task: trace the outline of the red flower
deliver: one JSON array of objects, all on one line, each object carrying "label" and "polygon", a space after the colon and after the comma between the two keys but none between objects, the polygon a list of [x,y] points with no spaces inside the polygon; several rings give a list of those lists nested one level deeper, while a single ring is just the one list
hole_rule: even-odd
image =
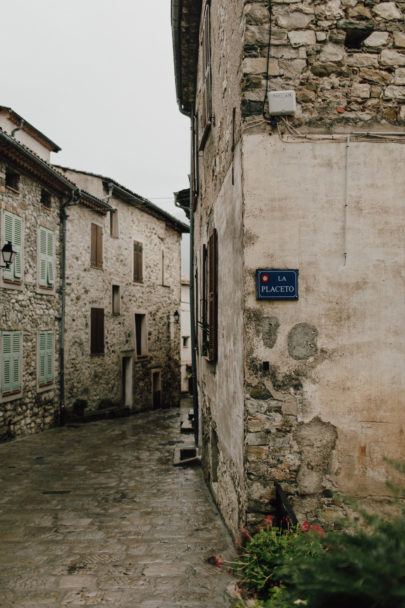
[{"label": "red flower", "polygon": [[325,536],[325,532],[323,528],[317,524],[312,524],[306,521],[301,525],[301,531],[306,532],[313,532],[319,535],[320,536]]},{"label": "red flower", "polygon": [[273,517],[271,515],[267,515],[266,518],[266,523],[271,524],[273,520]]},{"label": "red flower", "polygon": [[301,526],[301,531],[308,531],[310,526],[309,522],[305,521]]},{"label": "red flower", "polygon": [[215,556],[215,562],[217,567],[220,568],[222,567],[224,562],[221,560],[220,556]]}]

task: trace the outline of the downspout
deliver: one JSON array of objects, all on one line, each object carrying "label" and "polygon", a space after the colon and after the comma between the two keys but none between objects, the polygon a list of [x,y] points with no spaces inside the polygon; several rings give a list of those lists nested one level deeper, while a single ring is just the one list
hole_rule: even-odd
[{"label": "downspout", "polygon": [[66,211],[67,207],[78,205],[80,200],[80,189],[76,188],[70,192],[70,197],[62,206],[60,214],[62,234],[61,276],[61,317],[60,340],[60,350],[59,354],[60,368],[60,377],[59,420],[60,427],[64,425],[66,420],[65,399],[65,327],[66,305],[66,223],[68,216]]},{"label": "downspout", "polygon": [[15,133],[22,129],[25,122],[26,121],[22,118],[21,118],[19,126],[15,128],[11,131],[11,137],[14,137]]}]

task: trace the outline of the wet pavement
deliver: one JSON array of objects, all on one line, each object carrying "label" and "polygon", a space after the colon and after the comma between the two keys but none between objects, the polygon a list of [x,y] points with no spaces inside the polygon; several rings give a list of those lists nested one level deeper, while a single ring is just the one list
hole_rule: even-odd
[{"label": "wet pavement", "polygon": [[226,592],[231,580],[227,573],[209,563],[206,559],[219,554],[229,558],[232,554],[232,543],[207,490],[199,467],[189,468],[173,467],[174,446],[184,438],[179,433],[179,410],[164,410],[113,420],[106,420],[54,429],[0,446],[0,608],[75,608],[81,606],[120,608],[227,608],[234,603]]}]

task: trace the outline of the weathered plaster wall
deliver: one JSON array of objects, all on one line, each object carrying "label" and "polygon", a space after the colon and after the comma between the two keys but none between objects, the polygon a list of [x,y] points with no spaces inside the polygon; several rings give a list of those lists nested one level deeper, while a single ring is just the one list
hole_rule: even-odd
[{"label": "weathered plaster wall", "polygon": [[[104,399],[121,404],[123,396],[122,356],[132,359],[133,409],[152,408],[152,370],[161,370],[162,388],[162,407],[178,406],[180,394],[180,324],[174,321],[173,314],[180,309],[180,234],[161,221],[113,196],[109,202],[118,212],[119,238],[110,237],[110,214],[103,216],[81,205],[69,209],[67,258],[68,262],[66,345],[66,400],[69,407],[78,397],[88,399],[89,408],[96,409]],[[90,355],[90,311],[92,307],[105,309],[105,353],[101,355]],[[103,230],[103,269],[90,267],[91,222],[100,225]],[[140,358],[136,357],[135,340],[135,314],[145,314],[147,319],[148,353]],[[143,242],[143,283],[133,282],[133,241]],[[112,285],[120,286],[120,315],[112,315]],[[93,192],[100,186],[96,177],[94,189],[88,175],[84,179],[88,191]],[[80,174],[72,173],[71,178],[82,186]],[[164,286],[162,282],[162,250],[165,259]]]},{"label": "weathered plaster wall", "polygon": [[[256,503],[251,505],[250,521],[256,521],[269,509],[272,480],[279,480],[290,494],[298,514],[303,517],[313,516],[321,504],[332,517],[336,506],[330,490],[374,501],[374,506],[387,497],[385,481],[394,474],[382,458],[403,459],[404,391],[402,326],[405,296],[404,268],[405,254],[403,235],[405,217],[403,207],[405,146],[400,143],[371,141],[351,141],[349,151],[349,165],[347,232],[347,260],[344,256],[346,160],[346,142],[318,141],[284,143],[277,134],[250,132],[243,139],[245,214],[245,287],[246,369],[248,421],[248,476]],[[256,301],[255,272],[257,268],[299,268],[299,301]],[[263,371],[263,362],[269,362],[269,371]]]},{"label": "weathered plaster wall", "polygon": [[[202,247],[207,244],[211,231],[216,228],[218,236],[218,360],[216,364],[207,362],[202,353],[202,335],[199,327],[198,354],[198,388],[202,422],[201,444],[204,473],[229,528],[236,535],[244,520],[246,497],[244,463],[243,345],[243,287],[242,260],[243,244],[242,223],[243,205],[240,137],[240,91],[243,25],[242,15],[243,5],[236,0],[212,0],[211,5],[211,59],[213,118],[210,132],[203,148],[199,153],[199,196],[195,216],[195,263],[198,274],[198,323],[202,322]],[[196,110],[201,117],[202,110],[201,55],[199,59]],[[202,134],[202,126],[200,121],[199,142]]]},{"label": "weathered plaster wall", "polygon": [[[272,5],[272,28],[269,72],[269,90],[296,90],[298,110],[295,122],[319,127],[340,124],[356,124],[380,123],[405,124],[405,3],[401,0],[394,2],[380,2],[376,0],[273,0]],[[243,65],[242,98],[243,115],[262,115],[266,78],[270,16],[267,0],[245,0],[244,60]]]},{"label": "weathered plaster wall", "polygon": [[[198,371],[200,404],[202,408],[203,431],[202,436],[203,464],[205,473],[223,515],[231,531],[236,534],[243,521],[243,514],[245,506],[244,453],[243,353],[243,287],[242,258],[243,252],[240,147],[235,152],[234,171],[234,184],[232,184],[232,169],[228,173],[219,196],[215,201],[213,211],[207,226],[204,222],[200,223],[196,242],[200,245],[195,250],[200,259],[202,244],[207,242],[209,232],[215,226],[218,232],[218,363],[208,363],[201,354],[201,332],[199,342],[199,364]],[[199,291],[201,298],[202,280],[201,273]],[[199,268],[201,272],[202,265],[200,260]],[[201,320],[201,309],[198,318]]]},{"label": "weathered plaster wall", "polygon": [[[51,196],[51,208],[47,209],[40,203],[41,195],[41,183],[22,173],[15,166],[11,167],[20,174],[19,193],[5,187],[5,170],[8,165],[4,159],[0,159],[0,201],[1,247],[4,243],[4,209],[17,215],[23,219],[23,276],[21,285],[9,285],[0,280],[0,331],[22,331],[22,397],[0,399],[0,440],[37,432],[49,427],[57,420],[59,405],[59,366],[60,298],[59,294],[60,278],[59,218],[60,202],[56,196]],[[38,269],[38,234],[40,225],[53,230],[55,237],[55,290],[50,292],[40,292],[37,285]],[[39,330],[53,331],[55,340],[54,383],[45,390],[38,390],[37,338]]]}]

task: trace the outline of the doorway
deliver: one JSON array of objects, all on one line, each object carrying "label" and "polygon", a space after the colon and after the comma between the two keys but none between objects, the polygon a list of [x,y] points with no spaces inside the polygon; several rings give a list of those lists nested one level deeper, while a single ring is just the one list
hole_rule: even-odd
[{"label": "doorway", "polygon": [[122,394],[123,402],[124,406],[131,407],[133,406],[133,357],[126,356],[122,358]]},{"label": "doorway", "polygon": [[153,409],[158,409],[162,407],[161,398],[161,370],[152,370],[152,397]]}]

